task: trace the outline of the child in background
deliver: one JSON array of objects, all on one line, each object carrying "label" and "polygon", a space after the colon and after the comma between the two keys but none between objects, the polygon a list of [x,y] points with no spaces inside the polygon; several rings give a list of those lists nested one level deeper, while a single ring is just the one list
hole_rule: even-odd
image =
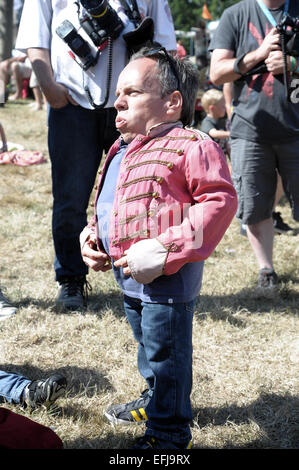
[{"label": "child in background", "polygon": [[206,92],[205,92],[201,99],[201,103],[206,115],[201,124],[201,130],[207,134],[220,145],[224,152],[229,155],[230,153],[229,148],[228,141],[230,133],[226,127],[227,118],[226,117],[226,107],[224,98],[223,94],[220,90],[214,89],[210,89]]}]

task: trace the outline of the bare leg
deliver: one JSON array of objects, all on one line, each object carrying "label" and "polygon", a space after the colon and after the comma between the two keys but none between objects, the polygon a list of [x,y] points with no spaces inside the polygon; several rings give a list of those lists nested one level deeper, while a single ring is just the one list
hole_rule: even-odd
[{"label": "bare leg", "polygon": [[265,268],[273,269],[273,252],[274,230],[272,217],[254,225],[249,225],[246,227],[247,233],[248,238],[259,265],[260,269]]},{"label": "bare leg", "polygon": [[276,206],[279,202],[284,193],[283,187],[282,185],[282,181],[280,176],[278,172],[277,173],[277,187],[276,191],[274,204],[273,209],[274,211]]},{"label": "bare leg", "polygon": [[14,95],[12,95],[10,99],[13,100],[19,99],[22,98],[22,93],[23,77],[18,63],[17,62],[12,64],[12,75],[15,81],[16,89],[16,91]]},{"label": "bare leg", "polygon": [[35,100],[35,105],[34,109],[36,110],[40,110],[43,109],[43,96],[41,91],[38,85],[37,87],[33,87],[32,89]]}]

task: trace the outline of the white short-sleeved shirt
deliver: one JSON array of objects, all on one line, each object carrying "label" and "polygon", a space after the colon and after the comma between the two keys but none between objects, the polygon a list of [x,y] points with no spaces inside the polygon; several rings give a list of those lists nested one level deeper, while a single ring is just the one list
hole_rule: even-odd
[{"label": "white short-sleeved shirt", "polygon": [[[24,52],[29,48],[44,48],[50,50],[52,67],[56,81],[66,86],[75,100],[82,106],[86,108],[92,108],[83,87],[88,86],[95,103],[99,104],[103,102],[106,94],[106,88],[108,68],[108,48],[104,49],[99,58],[97,65],[84,72],[81,68],[69,55],[69,46],[56,34],[56,29],[66,19],[72,23],[82,37],[89,42],[94,54],[96,53],[96,48],[79,23],[78,10],[76,3],[72,0],[25,0],[23,12],[16,43],[16,48]],[[139,10],[142,16],[149,16],[153,18],[155,25],[155,41],[160,42],[167,50],[176,50],[176,38],[169,6],[167,0],[138,0]],[[118,76],[126,64],[127,59],[125,42],[122,35],[134,29],[134,25],[129,20],[125,14],[123,8],[118,0],[110,0],[109,3],[116,11],[124,24],[124,28],[119,38],[113,41],[112,70],[112,76],[110,88],[110,97],[105,107],[112,107],[115,100],[115,92]]]}]

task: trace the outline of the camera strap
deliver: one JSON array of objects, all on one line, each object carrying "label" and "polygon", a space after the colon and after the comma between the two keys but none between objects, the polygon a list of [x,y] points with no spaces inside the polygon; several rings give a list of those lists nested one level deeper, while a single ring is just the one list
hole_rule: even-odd
[{"label": "camera strap", "polygon": [[[256,0],[259,6],[260,7],[270,23],[271,23],[273,27],[276,27],[277,25],[276,21],[268,8],[264,3],[263,0]],[[290,0],[286,0],[284,6],[284,14],[285,16],[288,12]]]},{"label": "camera strap", "polygon": [[[281,43],[283,58],[284,66],[283,71],[285,91],[285,95],[288,100],[289,100],[289,75],[287,69],[287,57],[286,50],[285,37],[283,31],[280,31],[280,35]],[[276,28],[277,27],[277,23],[270,11],[264,3],[263,0],[256,0],[259,6],[267,18],[274,28]],[[284,17],[287,16],[289,7],[290,0],[286,0],[284,6]]]}]

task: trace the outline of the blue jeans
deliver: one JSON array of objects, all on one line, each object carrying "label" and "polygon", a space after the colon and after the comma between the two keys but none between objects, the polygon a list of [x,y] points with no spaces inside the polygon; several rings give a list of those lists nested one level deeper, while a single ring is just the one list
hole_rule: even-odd
[{"label": "blue jeans", "polygon": [[86,275],[88,271],[82,260],[79,242],[79,234],[86,225],[87,221],[86,212],[103,151],[107,152],[119,135],[115,127],[115,118],[116,112],[114,108],[110,108],[99,110],[89,110],[82,107],[70,105],[60,109],[50,108],[48,121],[49,127],[48,139],[49,151],[52,167],[53,214],[52,221],[52,227],[55,255],[54,268],[58,282],[63,276],[77,276]]},{"label": "blue jeans", "polygon": [[146,381],[152,393],[151,399],[146,409],[146,413],[148,418],[146,434],[165,440],[182,443],[191,439],[190,424],[192,413],[190,398],[192,386],[192,325],[195,300],[187,303],[179,303],[167,304],[142,302],[141,300],[124,296],[124,308],[134,336],[138,343],[138,365],[139,371]]},{"label": "blue jeans", "polygon": [[7,372],[0,370],[0,402],[3,402],[5,398],[5,400],[11,403],[20,403],[20,398],[24,389],[31,381],[27,379],[23,376],[19,374]]}]

